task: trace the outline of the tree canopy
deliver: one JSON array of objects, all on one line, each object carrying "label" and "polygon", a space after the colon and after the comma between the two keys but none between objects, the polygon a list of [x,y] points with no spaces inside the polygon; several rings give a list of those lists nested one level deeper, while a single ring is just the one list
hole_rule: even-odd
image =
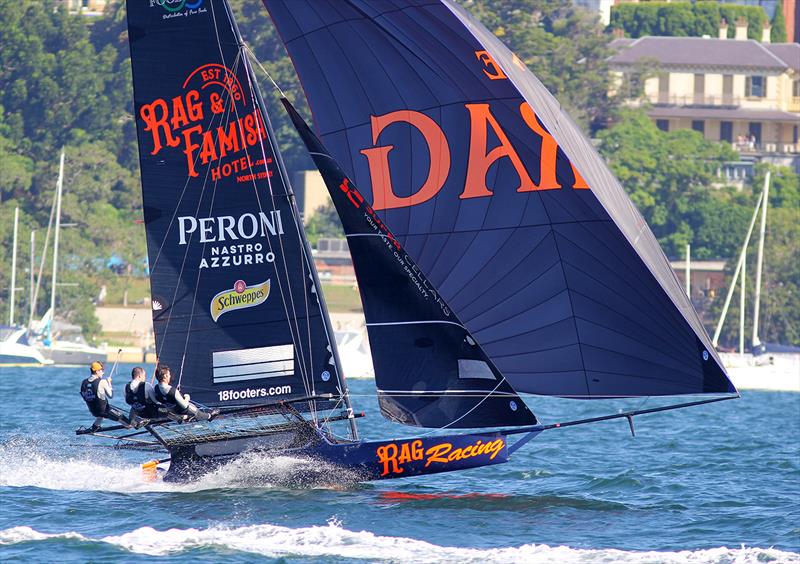
[{"label": "tree canopy", "polygon": [[675,2],[657,1],[637,3],[626,3],[613,6],[611,10],[610,28],[624,30],[626,36],[636,38],[650,35],[659,36],[704,36],[717,37],[722,19],[726,20],[728,24],[727,32],[729,39],[735,36],[735,22],[740,18],[745,18],[748,26],[748,38],[761,41],[763,25],[768,19],[763,7],[723,3],[713,0],[704,0],[695,2]]}]

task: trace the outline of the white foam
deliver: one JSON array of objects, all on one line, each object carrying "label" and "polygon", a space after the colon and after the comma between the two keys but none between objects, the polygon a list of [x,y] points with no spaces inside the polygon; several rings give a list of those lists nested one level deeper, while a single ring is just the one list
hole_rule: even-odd
[{"label": "white foam", "polygon": [[[148,480],[142,472],[141,463],[157,455],[150,453],[142,453],[140,462],[125,460],[119,452],[84,451],[78,454],[64,454],[64,450],[54,445],[36,444],[20,441],[14,441],[0,446],[0,487],[34,487],[55,490],[96,491],[101,476],[104,491],[127,493],[171,491],[190,492],[234,487],[271,488],[278,484],[292,484],[296,477],[311,473],[328,474],[338,482],[338,477],[314,461],[285,456],[267,456],[260,454],[245,455],[193,482],[183,484],[165,483],[160,479]],[[74,447],[66,451],[73,453],[79,449]]]},{"label": "white foam", "polygon": [[769,548],[731,548],[721,547],[701,550],[670,552],[648,551],[627,551],[612,549],[576,549],[564,546],[552,547],[541,544],[529,544],[517,547],[480,549],[440,546],[420,540],[400,537],[381,536],[365,531],[356,532],[345,529],[334,519],[325,526],[294,528],[263,524],[236,528],[216,527],[205,529],[171,529],[160,532],[146,526],[121,535],[92,539],[74,532],[44,534],[27,527],[17,527],[0,531],[0,545],[60,538],[107,543],[135,553],[156,556],[172,555],[199,548],[217,548],[224,552],[232,550],[269,557],[321,557],[399,562],[419,562],[493,564],[521,563],[566,564],[574,563],[697,564],[704,563],[721,564],[800,563],[800,554]]}]

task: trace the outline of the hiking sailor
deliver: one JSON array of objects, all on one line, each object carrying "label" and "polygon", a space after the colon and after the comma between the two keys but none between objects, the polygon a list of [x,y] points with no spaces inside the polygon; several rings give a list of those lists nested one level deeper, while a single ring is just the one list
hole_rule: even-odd
[{"label": "hiking sailor", "polygon": [[131,406],[130,417],[132,421],[137,417],[145,420],[158,417],[158,405],[153,386],[146,381],[146,373],[142,367],[138,366],[132,369],[131,376],[131,381],[126,384],[125,389],[125,401]]},{"label": "hiking sailor", "polygon": [[96,418],[91,427],[91,431],[99,430],[103,419],[108,419],[119,422],[126,426],[130,426],[130,420],[123,411],[109,404],[108,400],[113,397],[112,380],[110,376],[107,380],[103,379],[104,368],[102,363],[95,361],[90,364],[90,377],[81,382],[80,393],[90,411]]},{"label": "hiking sailor", "polygon": [[219,413],[219,409],[208,412],[199,409],[191,403],[189,394],[183,395],[174,387],[170,385],[171,375],[169,367],[160,363],[156,370],[156,376],[157,384],[154,389],[156,401],[165,407],[172,413],[182,417],[186,420],[193,418],[200,420],[211,420]]}]

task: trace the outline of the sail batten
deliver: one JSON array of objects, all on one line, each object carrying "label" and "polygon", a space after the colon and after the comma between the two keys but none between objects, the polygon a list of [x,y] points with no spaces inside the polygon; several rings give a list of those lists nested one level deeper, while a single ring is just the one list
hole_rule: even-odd
[{"label": "sail batten", "polygon": [[[651,232],[593,147],[542,84],[502,43],[460,7],[449,1],[366,2],[361,0],[264,0],[296,66],[322,141],[426,278],[517,392],[585,398],[735,392],[703,328]],[[352,254],[362,252],[350,238]]]}]

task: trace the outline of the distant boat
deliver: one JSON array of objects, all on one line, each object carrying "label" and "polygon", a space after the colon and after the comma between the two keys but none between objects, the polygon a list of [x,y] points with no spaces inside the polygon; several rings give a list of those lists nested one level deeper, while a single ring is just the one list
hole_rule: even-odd
[{"label": "distant boat", "polygon": [[368,343],[364,338],[364,331],[348,330],[346,331],[336,331],[335,336],[338,349],[342,364],[342,368],[348,378],[374,378],[375,374]]},{"label": "distant boat", "polygon": [[[767,170],[762,190],[754,209],[731,283],[712,342],[714,346],[717,346],[735,288],[740,280],[739,348],[737,352],[721,352],[720,357],[730,377],[738,389],[745,389],[800,392],[800,348],[794,346],[762,342],[759,336],[759,323],[762,275],[771,172]],[[747,249],[760,211],[761,217],[757,256],[755,293],[753,315],[753,330],[750,353],[746,351],[745,336],[746,291],[745,290]]]},{"label": "distant boat", "polygon": [[[76,431],[126,441],[167,451],[170,465],[164,480],[190,480],[242,455],[311,457],[328,479],[382,480],[502,464],[543,431],[613,419],[626,419],[632,431],[634,416],[738,398],[700,321],[651,231],[590,143],[541,84],[499,40],[453,1],[265,0],[299,74],[326,146],[285,98],[280,99],[327,185],[348,240],[365,314],[381,416],[396,423],[433,430],[403,439],[361,439],[343,365],[304,229],[246,47],[226,0],[210,0],[184,11],[128,0],[127,11],[156,346],[159,362],[170,365],[174,383],[201,405],[221,410],[217,419],[181,424],[163,419],[147,421],[144,431],[130,433],[118,425]],[[626,397],[708,394],[704,398],[560,423],[540,424],[521,393],[591,400]],[[377,172],[370,187],[368,166]]]},{"label": "distant boat", "polygon": [[26,327],[10,326],[0,326],[0,366],[42,366],[54,363],[52,360],[45,358],[37,348],[29,345],[26,338],[28,330]]},{"label": "distant boat", "polygon": [[42,356],[36,348],[29,345],[27,340],[29,329],[15,324],[16,280],[17,245],[19,219],[19,208],[16,208],[14,216],[12,250],[12,258],[9,295],[9,316],[8,325],[0,325],[0,366],[33,366],[51,364],[52,362]]}]

